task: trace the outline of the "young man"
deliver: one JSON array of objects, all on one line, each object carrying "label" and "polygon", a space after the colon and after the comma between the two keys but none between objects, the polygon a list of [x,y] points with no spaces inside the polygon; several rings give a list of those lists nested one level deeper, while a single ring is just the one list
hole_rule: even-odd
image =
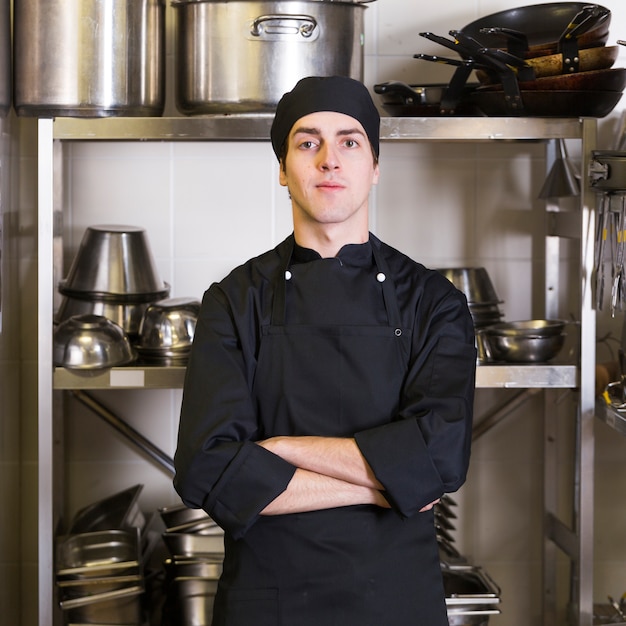
[{"label": "young man", "polygon": [[280,183],[290,191],[294,233],[273,250],[247,262],[205,293],[187,373],[176,456],[176,488],[187,506],[201,507],[225,529],[225,561],[215,603],[213,626],[442,626],[448,624],[432,508],[442,495],[461,487],[469,464],[476,355],[472,321],[464,296],[442,277],[378,240],[368,229],[368,197],[379,176],[379,115],[366,88],[360,82],[344,77],[312,77],[301,80],[279,103],[270,137],[280,164]]}]

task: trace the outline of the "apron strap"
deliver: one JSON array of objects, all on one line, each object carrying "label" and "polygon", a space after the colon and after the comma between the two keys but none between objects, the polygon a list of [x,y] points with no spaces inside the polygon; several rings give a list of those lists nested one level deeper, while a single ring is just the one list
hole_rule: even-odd
[{"label": "apron strap", "polygon": [[396,291],[394,282],[391,278],[388,265],[376,243],[370,236],[370,240],[374,258],[379,273],[384,274],[385,278],[382,282],[382,288],[384,303],[387,314],[389,325],[400,329],[400,317]]}]

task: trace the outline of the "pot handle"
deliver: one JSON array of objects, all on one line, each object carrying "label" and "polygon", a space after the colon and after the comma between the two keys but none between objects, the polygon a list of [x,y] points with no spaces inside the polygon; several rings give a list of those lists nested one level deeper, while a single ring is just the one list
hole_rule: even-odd
[{"label": "pot handle", "polygon": [[[307,15],[292,15],[268,14],[257,17],[253,22],[250,29],[250,34],[255,37],[261,37],[265,34],[270,36],[275,35],[299,35],[306,39],[311,38],[317,27],[317,23],[314,17]],[[284,23],[289,21],[293,24]]]}]

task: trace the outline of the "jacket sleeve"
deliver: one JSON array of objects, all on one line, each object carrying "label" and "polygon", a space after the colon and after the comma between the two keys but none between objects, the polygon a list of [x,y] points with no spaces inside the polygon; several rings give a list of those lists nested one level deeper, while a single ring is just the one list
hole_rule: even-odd
[{"label": "jacket sleeve", "polygon": [[263,508],[285,490],[296,468],[254,443],[258,436],[258,426],[250,390],[253,350],[242,343],[238,329],[224,299],[219,297],[219,288],[211,288],[204,295],[185,378],[176,452],[174,486],[186,506],[202,508],[223,528],[238,539],[255,522]]},{"label": "jacket sleeve", "polygon": [[455,290],[447,290],[447,294],[418,312],[412,332],[412,353],[398,413],[392,422],[355,434],[357,444],[385,489],[385,494],[392,507],[403,516],[410,516],[445,493],[457,490],[465,480],[469,465],[475,381],[476,353],[473,323],[463,294]]}]

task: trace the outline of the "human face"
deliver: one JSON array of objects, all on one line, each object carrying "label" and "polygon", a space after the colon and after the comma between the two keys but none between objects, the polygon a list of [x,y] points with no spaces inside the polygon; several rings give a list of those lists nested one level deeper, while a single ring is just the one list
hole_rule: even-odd
[{"label": "human face", "polygon": [[310,114],[299,119],[293,126],[287,139],[288,145],[285,160],[280,169],[280,184],[288,188],[292,203],[295,232],[309,231],[339,232],[355,242],[366,240],[368,231],[368,198],[372,186],[378,182],[379,170],[374,160],[369,141],[363,127],[356,119],[341,113],[324,111]]}]

